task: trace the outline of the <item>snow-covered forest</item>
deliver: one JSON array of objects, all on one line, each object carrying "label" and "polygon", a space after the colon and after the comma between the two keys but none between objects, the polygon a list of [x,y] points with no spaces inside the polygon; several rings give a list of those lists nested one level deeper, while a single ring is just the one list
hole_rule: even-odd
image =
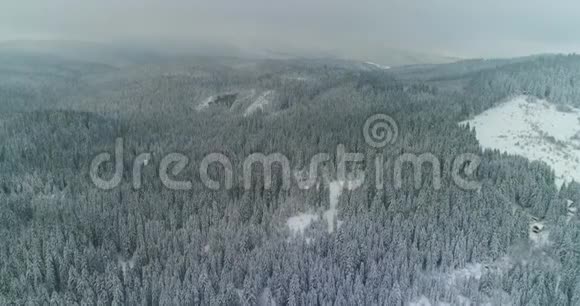
[{"label": "snow-covered forest", "polygon": [[[542,108],[568,119],[580,106],[580,55],[549,55],[503,60],[471,60],[448,64],[386,68],[362,62],[316,59],[263,60],[179,55],[171,57],[109,53],[105,59],[0,51],[0,305],[510,305],[580,305],[580,186],[574,179],[580,170],[578,125],[569,128],[565,142],[537,123],[531,133],[556,150],[566,172],[555,172],[545,154],[516,154],[542,148],[527,142],[517,143],[518,152],[495,146],[492,139],[517,142],[518,135],[485,134],[484,128],[510,120],[492,112],[490,122],[480,115],[500,109],[514,97],[528,96],[531,109]],[[402,188],[395,188],[387,171],[382,189],[370,181],[353,190],[337,180],[336,155],[321,169],[314,189],[284,188],[275,179],[272,188],[264,188],[264,179],[258,176],[248,191],[236,180],[231,190],[210,190],[201,183],[197,169],[204,155],[217,151],[238,162],[254,152],[285,154],[296,171],[307,170],[307,161],[318,152],[335,152],[338,143],[373,159],[380,154],[387,158],[406,153],[430,153],[441,159],[442,188],[433,189],[429,167],[423,169],[423,185],[415,187],[412,167],[404,167]],[[101,152],[113,152],[118,136],[125,140],[125,178],[120,186],[106,192],[93,186],[88,171],[92,159]],[[366,145],[361,128],[368,117],[378,113],[388,114],[399,124],[399,140],[379,151]],[[193,189],[185,191],[168,190],[157,178],[160,158],[172,152],[181,152],[191,159],[183,173],[192,180]],[[476,176],[482,187],[477,190],[463,190],[452,183],[450,165],[459,153],[473,153],[482,157]],[[132,161],[143,152],[152,152],[150,166],[144,167],[141,189],[132,188]],[[224,174],[219,168],[210,168],[212,177],[222,182]],[[372,169],[371,165],[361,164],[359,171]]]}]

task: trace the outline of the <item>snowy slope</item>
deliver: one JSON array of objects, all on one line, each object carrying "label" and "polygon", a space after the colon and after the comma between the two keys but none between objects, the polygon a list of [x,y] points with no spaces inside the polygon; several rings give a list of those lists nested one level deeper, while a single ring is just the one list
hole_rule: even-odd
[{"label": "snowy slope", "polygon": [[554,169],[558,188],[564,182],[569,182],[573,180],[580,182],[580,110],[576,109],[561,110],[546,101],[534,99],[527,96],[518,96],[461,124],[469,123],[471,127],[475,128],[478,139],[483,148],[498,149],[503,152],[520,155],[531,160],[544,161]]},{"label": "snowy slope", "polygon": [[386,66],[375,63],[373,62],[367,61],[364,63],[375,68],[386,70],[391,68],[390,66]]},{"label": "snowy slope", "polygon": [[243,115],[246,116],[250,115],[259,110],[264,110],[265,107],[270,104],[272,99],[273,99],[274,91],[270,90],[263,92],[260,96],[257,97],[257,98],[246,110]]}]

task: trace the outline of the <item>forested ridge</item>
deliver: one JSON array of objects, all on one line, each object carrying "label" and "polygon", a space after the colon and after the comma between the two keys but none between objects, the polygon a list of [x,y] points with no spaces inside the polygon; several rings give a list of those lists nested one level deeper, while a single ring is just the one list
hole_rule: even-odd
[{"label": "forested ridge", "polygon": [[[543,163],[480,148],[472,128],[457,124],[522,91],[564,105],[578,105],[579,56],[542,56],[510,60],[461,62],[447,65],[407,67],[386,70],[340,61],[306,60],[255,60],[209,57],[158,59],[121,67],[109,63],[79,62],[40,56],[14,60],[12,54],[0,54],[0,305],[404,305],[425,298],[434,303],[512,305],[580,305],[580,225],[577,216],[568,221],[567,203],[580,203],[580,184],[555,185],[553,170]],[[338,205],[340,228],[329,234],[323,220],[316,221],[298,238],[285,226],[288,218],[304,212],[320,213],[329,208],[329,182],[335,179],[336,146],[343,143],[349,151],[392,158],[403,153],[432,153],[442,161],[442,189],[434,190],[426,167],[421,188],[414,188],[411,168],[405,168],[403,188],[393,188],[393,178],[386,174],[384,188],[377,189],[372,179],[356,190],[343,190]],[[222,152],[238,165],[251,153],[284,153],[299,171],[315,153],[328,152],[334,157],[321,172],[319,188],[284,190],[276,180],[272,189],[265,189],[262,177],[253,181],[251,190],[244,190],[242,182],[236,180],[234,189],[213,191],[204,186],[198,176],[199,164],[206,153]],[[99,190],[89,179],[90,160],[102,152],[113,152],[118,137],[123,138],[125,171],[122,185],[110,191]],[[377,112],[389,115],[399,123],[399,141],[378,151],[366,144],[361,129],[366,119]],[[159,182],[157,165],[164,155],[178,151],[191,158],[183,176],[192,180],[193,188],[187,191],[169,190]],[[483,158],[476,175],[482,187],[474,192],[455,187],[449,169],[454,158],[461,153],[476,153]],[[152,152],[151,166],[144,168],[142,189],[132,188],[131,171],[134,157],[145,152]],[[542,220],[550,243],[537,245],[529,237],[532,220]],[[254,113],[243,112],[266,91],[271,91],[271,101]],[[223,180],[223,173],[216,169],[212,174]],[[371,164],[362,164],[361,169],[371,171]]]}]

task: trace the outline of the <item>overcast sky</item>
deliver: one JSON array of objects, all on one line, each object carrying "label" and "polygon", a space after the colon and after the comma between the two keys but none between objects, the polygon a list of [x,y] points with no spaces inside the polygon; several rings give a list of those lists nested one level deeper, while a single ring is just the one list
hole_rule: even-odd
[{"label": "overcast sky", "polygon": [[580,0],[541,1],[537,0],[346,0],[188,0],[0,0],[0,40],[29,39],[64,39],[98,41],[102,42],[164,39],[190,41],[201,40],[223,42],[246,48],[284,47],[311,50],[336,52],[346,56],[362,56],[388,48],[434,54],[467,57],[485,57],[523,55],[547,52],[580,52]]}]

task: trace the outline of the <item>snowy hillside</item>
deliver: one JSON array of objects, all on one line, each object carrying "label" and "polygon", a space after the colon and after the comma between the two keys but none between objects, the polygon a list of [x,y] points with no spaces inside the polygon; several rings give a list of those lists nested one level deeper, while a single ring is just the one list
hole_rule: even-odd
[{"label": "snowy hillside", "polygon": [[367,61],[364,63],[375,68],[386,70],[387,70],[392,68],[390,66],[386,66],[372,62],[368,61]]},{"label": "snowy hillside", "polygon": [[264,110],[264,109],[267,105],[271,103],[272,97],[274,95],[274,91],[270,90],[268,90],[263,93],[257,97],[255,101],[248,107],[244,113],[244,117],[250,115],[259,110]]},{"label": "snowy hillside", "polygon": [[203,111],[213,106],[221,106],[235,112],[243,112],[244,116],[250,115],[260,110],[264,111],[271,106],[273,100],[274,100],[276,92],[273,90],[260,91],[255,89],[249,89],[239,90],[240,89],[219,93],[220,94],[210,96],[204,99],[195,106],[196,111]]},{"label": "snowy hillside", "polygon": [[539,100],[526,96],[518,96],[461,124],[469,123],[470,127],[475,128],[478,139],[483,148],[498,149],[503,152],[520,155],[529,159],[543,161],[554,169],[556,176],[556,182],[559,187],[563,182],[580,181],[580,110],[569,108],[565,109],[557,107],[544,100]]}]

